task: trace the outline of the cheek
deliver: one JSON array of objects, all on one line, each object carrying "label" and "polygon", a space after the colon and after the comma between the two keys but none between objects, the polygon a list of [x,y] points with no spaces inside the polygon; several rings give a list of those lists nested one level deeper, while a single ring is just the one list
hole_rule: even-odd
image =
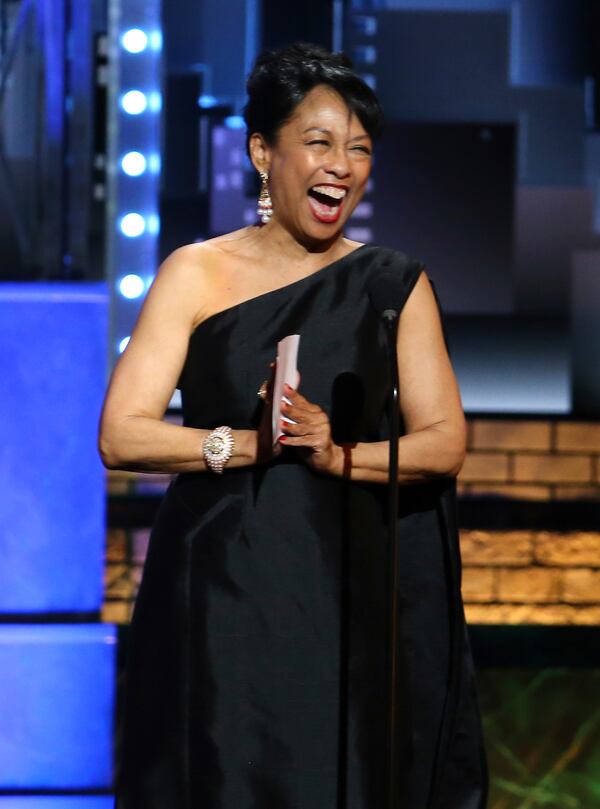
[{"label": "cheek", "polygon": [[305,195],[306,179],[307,174],[305,169],[293,161],[283,161],[278,168],[277,176],[281,179],[279,183],[275,183],[275,192],[277,196],[290,200],[295,198],[299,198]]},{"label": "cheek", "polygon": [[366,170],[360,175],[358,185],[359,192],[361,195],[365,192],[368,182],[370,175],[370,169]]}]

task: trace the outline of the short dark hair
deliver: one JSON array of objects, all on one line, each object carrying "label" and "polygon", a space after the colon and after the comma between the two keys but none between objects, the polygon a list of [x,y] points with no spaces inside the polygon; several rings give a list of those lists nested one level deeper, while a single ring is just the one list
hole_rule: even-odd
[{"label": "short dark hair", "polygon": [[265,51],[259,55],[246,83],[248,99],[243,112],[247,128],[246,145],[249,154],[249,137],[256,132],[261,133],[268,145],[276,144],[279,129],[291,118],[296,107],[313,88],[319,85],[326,85],[339,94],[373,140],[380,136],[384,122],[383,111],[375,94],[366,82],[353,72],[351,60],[344,53],[333,53],[321,46],[300,42],[272,51]]}]

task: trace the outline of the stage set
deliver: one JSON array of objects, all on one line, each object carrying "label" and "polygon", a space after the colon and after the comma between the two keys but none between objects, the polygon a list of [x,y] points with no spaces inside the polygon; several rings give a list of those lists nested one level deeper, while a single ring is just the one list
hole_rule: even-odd
[{"label": "stage set", "polygon": [[[104,809],[113,805],[115,730],[129,622],[155,511],[169,481],[166,476],[104,471],[95,448],[98,417],[111,366],[124,348],[157,266],[174,248],[256,222],[257,177],[244,152],[245,77],[260,50],[302,40],[345,51],[382,101],[387,123],[366,194],[349,221],[348,238],[399,249],[424,261],[443,306],[447,338],[468,422],[468,455],[458,479],[463,594],[477,672],[491,780],[490,809],[589,809],[600,806],[600,81],[600,4],[578,0],[383,0],[140,0],[0,0],[0,352],[3,381],[0,414],[0,809]],[[178,422],[180,402],[174,396],[166,418]]]}]

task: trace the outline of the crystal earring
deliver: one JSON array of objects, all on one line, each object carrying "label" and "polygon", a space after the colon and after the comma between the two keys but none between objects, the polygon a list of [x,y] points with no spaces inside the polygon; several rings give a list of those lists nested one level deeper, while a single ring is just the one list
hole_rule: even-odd
[{"label": "crystal earring", "polygon": [[268,174],[265,170],[259,172],[262,182],[262,184],[258,200],[257,213],[263,223],[267,223],[269,222],[273,212],[272,203],[269,191],[268,182]]}]

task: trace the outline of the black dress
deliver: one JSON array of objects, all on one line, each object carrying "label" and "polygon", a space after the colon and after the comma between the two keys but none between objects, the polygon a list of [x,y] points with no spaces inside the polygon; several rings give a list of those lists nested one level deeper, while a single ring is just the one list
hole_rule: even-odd
[{"label": "black dress", "polygon": [[[154,526],[132,625],[117,788],[118,809],[383,809],[383,758],[385,731],[385,627],[386,485],[352,482],[312,472],[289,447],[268,465],[180,475],[170,486]],[[378,441],[386,439],[388,379],[383,329],[369,302],[366,283],[376,272],[397,270],[407,299],[423,267],[401,253],[366,244],[310,276],[215,314],[194,330],[180,383],[185,425],[201,428],[256,428],[262,405],[256,391],[268,373],[278,340],[290,333],[301,333],[299,364],[302,394],[328,411],[335,441]],[[462,609],[454,478],[439,478],[425,483],[401,485],[399,521],[401,670],[400,751],[398,781],[402,809],[482,809],[486,799],[486,766],[471,661]]]}]

